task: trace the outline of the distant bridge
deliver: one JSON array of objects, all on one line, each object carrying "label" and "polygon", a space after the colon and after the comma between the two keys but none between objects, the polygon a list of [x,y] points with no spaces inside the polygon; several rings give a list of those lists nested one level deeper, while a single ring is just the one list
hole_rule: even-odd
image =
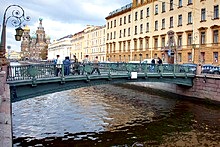
[{"label": "distant bridge", "polygon": [[[8,66],[7,77],[7,82],[10,86],[11,102],[14,102],[38,96],[66,90],[73,89],[90,86],[104,84],[122,83],[131,82],[159,82],[174,83],[180,85],[193,86],[193,79],[195,76],[195,71],[191,71],[189,67],[185,67],[181,65],[175,64],[167,64],[159,65],[145,64],[123,63],[99,63],[99,68],[101,72],[101,76],[96,73],[91,74],[92,69],[95,65],[91,64],[81,65],[77,68],[81,75],[76,74],[74,68],[74,64],[70,65],[71,73],[68,75],[64,75],[64,67],[62,64],[62,71],[57,77],[55,73],[57,67],[52,64],[34,64],[28,65]],[[81,74],[84,70],[84,75]]]}]

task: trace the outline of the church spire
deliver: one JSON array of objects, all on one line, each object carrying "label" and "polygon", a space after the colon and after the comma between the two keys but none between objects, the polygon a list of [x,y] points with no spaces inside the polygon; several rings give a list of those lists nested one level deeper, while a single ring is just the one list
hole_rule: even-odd
[{"label": "church spire", "polygon": [[40,18],[39,19],[39,25],[38,30],[44,30],[43,26],[42,25],[42,20],[44,19]]}]

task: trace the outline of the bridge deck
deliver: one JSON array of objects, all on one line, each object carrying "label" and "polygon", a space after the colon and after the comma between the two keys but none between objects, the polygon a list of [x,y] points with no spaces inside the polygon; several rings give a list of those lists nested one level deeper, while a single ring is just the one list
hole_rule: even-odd
[{"label": "bridge deck", "polygon": [[[189,68],[183,67],[180,65],[173,65],[171,64],[159,65],[143,64],[123,63],[107,63],[103,64],[99,64],[98,66],[100,70],[101,76],[96,73],[91,74],[92,70],[98,65],[89,64],[81,66],[77,69],[81,75],[74,74],[74,70],[71,70],[70,74],[66,75],[66,67],[62,66],[62,72],[56,77],[56,66],[52,64],[46,64],[14,66],[9,66],[8,73],[7,82],[10,86],[12,101],[15,101],[12,99],[20,99],[27,98],[49,93],[65,90],[88,86],[100,84],[113,83],[138,82],[164,82],[173,83],[181,85],[192,86],[193,82],[192,81],[195,75]],[[67,68],[74,69],[74,64]]]}]

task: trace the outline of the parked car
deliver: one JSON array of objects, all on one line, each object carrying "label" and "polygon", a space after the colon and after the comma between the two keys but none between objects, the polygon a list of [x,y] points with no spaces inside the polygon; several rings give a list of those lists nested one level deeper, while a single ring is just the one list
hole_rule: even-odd
[{"label": "parked car", "polygon": [[203,66],[202,64],[202,69],[201,73],[210,73],[210,70],[214,68],[216,66],[209,64],[204,64]]},{"label": "parked car", "polygon": [[209,73],[212,74],[220,74],[220,67],[218,66],[214,66],[213,68],[209,70]]},{"label": "parked car", "polygon": [[198,64],[188,63],[183,63],[180,67],[180,72],[185,72],[196,73],[197,65]]}]

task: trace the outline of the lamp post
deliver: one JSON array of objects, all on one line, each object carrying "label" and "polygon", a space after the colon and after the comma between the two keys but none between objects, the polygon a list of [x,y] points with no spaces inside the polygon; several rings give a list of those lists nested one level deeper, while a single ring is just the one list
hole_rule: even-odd
[{"label": "lamp post", "polygon": [[[19,27],[17,28],[16,29],[16,33],[15,37],[16,41],[20,41],[23,33],[23,29],[20,27],[23,22],[25,21],[29,21],[30,19],[31,18],[27,16],[26,18],[24,15],[24,11],[22,7],[18,5],[9,5],[4,12],[3,18],[2,29],[1,39],[0,54],[0,65],[3,66],[8,65],[9,63],[6,58],[5,56],[6,50],[6,27],[8,20],[11,20],[11,24],[15,27]],[[7,12],[11,12],[11,15],[7,16]],[[9,11],[10,10],[12,11]]]}]

